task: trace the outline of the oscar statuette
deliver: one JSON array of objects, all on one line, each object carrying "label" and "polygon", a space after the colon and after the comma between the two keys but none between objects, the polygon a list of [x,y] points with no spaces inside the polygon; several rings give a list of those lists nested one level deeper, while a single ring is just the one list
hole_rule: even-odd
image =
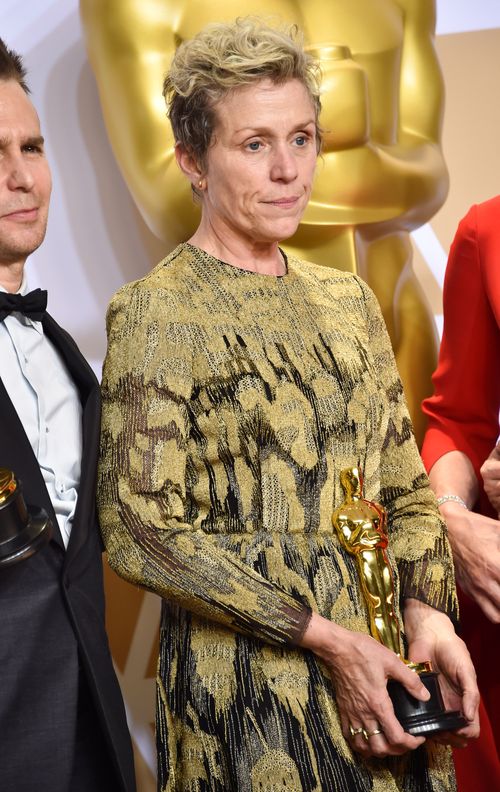
[{"label": "oscar statuette", "polygon": [[429,736],[441,731],[452,731],[464,726],[468,723],[459,711],[446,711],[439,686],[438,673],[433,671],[430,662],[413,663],[404,658],[399,621],[394,609],[394,578],[387,552],[388,540],[385,509],[379,504],[366,500],[362,497],[363,479],[359,468],[349,468],[342,471],[340,479],[345,493],[345,502],[332,514],[332,522],[342,545],[349,554],[353,555],[356,561],[362,595],[367,607],[372,637],[397,654],[407,666],[419,674],[421,680],[430,693],[430,699],[424,703],[412,697],[400,683],[389,679],[387,687],[396,715],[406,732],[415,735]]},{"label": "oscar statuette", "polygon": [[22,487],[12,471],[6,468],[0,468],[0,568],[12,565],[31,556],[50,540],[52,533],[52,524],[47,514],[43,509],[26,504],[22,492]]}]

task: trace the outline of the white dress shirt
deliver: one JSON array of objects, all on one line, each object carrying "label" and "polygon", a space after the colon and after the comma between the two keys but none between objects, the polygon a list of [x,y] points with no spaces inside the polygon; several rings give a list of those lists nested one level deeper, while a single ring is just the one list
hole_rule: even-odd
[{"label": "white dress shirt", "polygon": [[[41,322],[34,321],[18,312],[13,312],[0,323],[0,376],[20,419],[38,461],[57,519],[64,543],[67,548],[75,511],[80,478],[82,445],[82,410],[78,392],[59,354],[45,334]],[[24,276],[19,293],[26,294],[28,290]],[[1,463],[1,447],[0,443],[0,467]]]}]

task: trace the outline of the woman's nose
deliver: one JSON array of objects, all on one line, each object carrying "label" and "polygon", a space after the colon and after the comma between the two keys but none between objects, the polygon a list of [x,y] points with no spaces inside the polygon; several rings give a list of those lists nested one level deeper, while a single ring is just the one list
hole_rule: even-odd
[{"label": "woman's nose", "polygon": [[293,151],[290,149],[288,144],[277,147],[277,148],[273,153],[273,157],[271,169],[271,178],[274,180],[280,180],[289,182],[296,178],[297,174],[297,165],[296,158]]}]

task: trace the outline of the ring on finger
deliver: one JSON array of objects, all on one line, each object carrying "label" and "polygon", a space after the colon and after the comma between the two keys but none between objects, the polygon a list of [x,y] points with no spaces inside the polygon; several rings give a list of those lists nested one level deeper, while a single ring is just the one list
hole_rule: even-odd
[{"label": "ring on finger", "polygon": [[376,729],[369,731],[364,730],[366,729],[362,729],[362,733],[365,740],[367,741],[373,736],[384,733],[381,729],[377,728]]},{"label": "ring on finger", "polygon": [[350,735],[354,737],[355,736],[359,734],[363,734],[365,732],[364,731],[363,727],[356,728],[349,724],[349,729]]}]

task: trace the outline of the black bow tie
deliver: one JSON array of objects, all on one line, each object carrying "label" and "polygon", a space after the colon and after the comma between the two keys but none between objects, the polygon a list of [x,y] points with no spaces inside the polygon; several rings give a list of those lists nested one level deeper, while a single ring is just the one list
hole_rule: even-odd
[{"label": "black bow tie", "polygon": [[4,320],[6,316],[13,312],[19,312],[35,321],[41,321],[45,312],[47,304],[47,290],[36,289],[23,296],[19,294],[14,294],[0,291],[0,323]]}]

